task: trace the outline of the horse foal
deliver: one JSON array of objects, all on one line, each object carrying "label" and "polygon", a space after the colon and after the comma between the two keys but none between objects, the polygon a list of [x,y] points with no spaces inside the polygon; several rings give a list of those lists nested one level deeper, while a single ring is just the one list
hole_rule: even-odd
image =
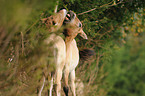
[{"label": "horse foal", "polygon": [[[53,49],[52,52],[53,50],[54,60],[53,58],[54,62],[54,66],[56,67],[55,70],[55,74],[51,74],[52,77],[50,83],[51,81],[49,92],[49,96],[52,96],[53,82],[55,82],[56,86],[56,87],[55,91],[57,96],[60,96],[61,94],[61,85],[62,71],[65,63],[66,53],[66,48],[64,40],[59,36],[58,36],[54,33],[53,33],[44,41],[48,44],[52,43],[51,42],[54,44],[52,45]],[[47,18],[42,19],[42,22],[45,23],[47,28],[48,28],[48,32],[54,32],[58,31],[61,27],[66,16],[67,12],[64,8],[63,10],[61,10],[53,15]],[[39,96],[41,96],[41,93],[44,85],[44,81],[43,83],[43,87],[42,85],[40,92],[39,90]],[[44,78],[45,80],[45,77]]]},{"label": "horse foal", "polygon": [[68,78],[70,73],[71,85],[71,90],[73,94],[73,96],[76,96],[75,89],[75,69],[78,64],[79,60],[79,51],[75,40],[74,38],[78,35],[76,34],[80,34],[80,36],[81,36],[85,39],[87,39],[87,35],[84,32],[82,28],[82,24],[78,18],[77,18],[75,13],[71,11],[69,13],[71,14],[67,15],[67,17],[64,22],[65,26],[66,26],[64,30],[65,37],[66,51],[66,58],[64,70],[64,81],[65,85],[63,89],[64,89],[65,95],[68,96],[69,87],[68,86]]}]

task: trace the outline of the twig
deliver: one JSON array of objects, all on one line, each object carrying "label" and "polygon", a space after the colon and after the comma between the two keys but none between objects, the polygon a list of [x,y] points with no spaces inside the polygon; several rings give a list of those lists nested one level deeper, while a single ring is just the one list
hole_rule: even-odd
[{"label": "twig", "polygon": [[93,8],[93,9],[80,13],[77,15],[81,15],[87,13],[88,13],[97,9],[98,8]]},{"label": "twig", "polygon": [[82,15],[86,13],[88,13],[97,9],[99,9],[105,7],[109,7],[117,5],[121,3],[122,3],[123,0],[117,3],[113,3],[112,5],[108,5],[110,4],[114,1],[111,1],[110,3],[102,5],[103,6],[97,7],[92,9],[78,14],[78,15]]},{"label": "twig", "polygon": [[24,32],[28,32],[36,23],[37,25],[37,23],[40,19],[37,20]]},{"label": "twig", "polygon": [[[96,66],[95,69],[93,70],[93,73],[92,73],[93,75],[90,77],[90,79],[89,79],[88,87],[89,85],[92,84],[96,78],[98,74],[98,71],[99,71],[98,65],[99,66],[99,62],[101,57],[103,56],[103,54],[102,55],[99,55],[99,51],[98,51],[98,57],[97,57]],[[97,70],[97,72],[95,73],[96,70]],[[95,73],[94,75],[93,73]]]},{"label": "twig", "polygon": [[22,40],[21,44],[22,42],[22,55],[24,52],[24,39],[23,41],[24,37],[23,39],[23,33],[21,31],[21,36]]}]

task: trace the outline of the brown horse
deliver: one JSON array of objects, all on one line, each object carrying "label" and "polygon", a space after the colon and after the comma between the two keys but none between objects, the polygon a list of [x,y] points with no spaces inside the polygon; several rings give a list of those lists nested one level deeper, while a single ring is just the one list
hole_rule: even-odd
[{"label": "brown horse", "polygon": [[[66,48],[64,40],[59,36],[54,33],[53,33],[44,41],[48,44],[52,43],[54,44],[50,47],[53,47],[53,51],[52,49],[54,55],[54,59],[53,60],[55,64],[53,65],[56,67],[55,70],[55,74],[51,74],[52,78],[51,79],[49,92],[49,96],[52,96],[53,82],[56,84],[56,88],[55,91],[57,95],[58,96],[62,95],[60,93],[61,89],[61,85],[62,71],[65,63],[66,53]],[[46,24],[46,28],[47,27],[49,32],[53,32],[58,31],[61,27],[66,16],[67,12],[64,8],[63,10],[61,10],[53,15],[47,18],[42,19],[42,22]],[[44,85],[45,81],[45,76],[43,79],[43,83],[41,89],[40,88],[38,96],[42,96],[41,95]]]},{"label": "brown horse", "polygon": [[70,73],[71,87],[71,88],[73,95],[74,96],[76,96],[75,89],[75,69],[78,64],[79,60],[79,51],[75,40],[74,38],[78,35],[76,34],[80,34],[80,36],[81,36],[85,39],[87,39],[87,35],[84,32],[82,28],[82,24],[78,18],[77,18],[75,13],[71,11],[70,12],[69,17],[67,14],[67,18],[64,22],[65,26],[66,24],[64,35],[65,33],[66,38],[65,36],[66,52],[66,58],[64,70],[64,79],[65,87],[63,88],[66,96],[68,96],[69,87],[68,86],[68,78]]}]

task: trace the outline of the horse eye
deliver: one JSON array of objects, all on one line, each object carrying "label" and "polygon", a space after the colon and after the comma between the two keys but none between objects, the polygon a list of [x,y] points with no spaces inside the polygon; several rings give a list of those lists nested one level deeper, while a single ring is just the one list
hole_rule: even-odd
[{"label": "horse eye", "polygon": [[83,24],[79,23],[79,27],[82,27],[82,25]]}]

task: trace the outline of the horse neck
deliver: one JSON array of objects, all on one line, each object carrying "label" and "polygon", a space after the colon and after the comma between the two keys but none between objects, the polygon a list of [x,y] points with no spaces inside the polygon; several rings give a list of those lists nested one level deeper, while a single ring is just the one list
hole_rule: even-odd
[{"label": "horse neck", "polygon": [[65,39],[66,49],[66,63],[70,62],[70,60],[72,56],[72,45],[71,44],[74,39],[75,38],[71,36],[67,36]]}]

